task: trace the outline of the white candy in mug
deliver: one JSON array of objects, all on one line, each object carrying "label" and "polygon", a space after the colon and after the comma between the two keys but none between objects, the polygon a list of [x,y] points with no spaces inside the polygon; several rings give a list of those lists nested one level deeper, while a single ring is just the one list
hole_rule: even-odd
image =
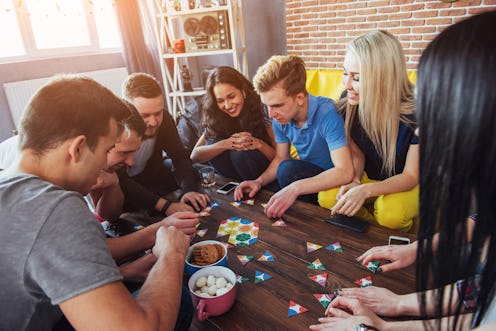
[{"label": "white candy in mug", "polygon": [[201,277],[196,281],[195,286],[195,294],[200,295],[206,297],[219,296],[224,294],[230,290],[233,286],[233,284],[227,281],[224,277],[220,277],[216,278],[214,275],[210,275],[207,277]]}]

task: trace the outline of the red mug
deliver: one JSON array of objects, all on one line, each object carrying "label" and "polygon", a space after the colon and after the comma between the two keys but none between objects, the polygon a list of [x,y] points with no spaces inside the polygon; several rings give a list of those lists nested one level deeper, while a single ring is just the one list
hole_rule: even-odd
[{"label": "red mug", "polygon": [[[223,314],[230,310],[235,301],[237,292],[236,281],[236,277],[233,271],[225,267],[219,266],[212,266],[200,270],[193,274],[189,280],[188,285],[192,298],[194,304],[197,310],[197,319],[203,322],[211,316],[218,316]],[[217,277],[224,277],[226,281],[231,283],[232,287],[226,292],[218,296],[205,297],[194,292],[197,280],[202,277],[207,277],[211,275]]]}]

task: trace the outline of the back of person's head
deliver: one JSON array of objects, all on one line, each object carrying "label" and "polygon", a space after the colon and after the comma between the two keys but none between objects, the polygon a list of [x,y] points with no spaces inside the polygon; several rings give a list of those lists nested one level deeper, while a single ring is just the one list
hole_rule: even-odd
[{"label": "back of person's head", "polygon": [[288,96],[295,96],[300,93],[307,95],[306,84],[306,72],[304,60],[299,57],[290,55],[291,56],[278,56],[274,55],[265,64],[259,67],[253,79],[253,85],[258,93],[264,93],[271,89],[280,82],[282,87]]},{"label": "back of person's head", "polygon": [[142,138],[146,130],[146,124],[134,105],[126,99],[121,100],[128,106],[130,113],[128,117],[124,118],[121,122],[122,125],[129,137],[132,131],[136,132],[137,135]]},{"label": "back of person's head", "polygon": [[21,121],[19,139],[19,145],[22,150],[29,149],[40,155],[46,151],[54,148],[68,139],[80,135],[86,136],[88,146],[92,151],[97,146],[99,138],[108,134],[110,127],[110,120],[114,119],[118,122],[129,115],[129,108],[109,90],[92,79],[79,75],[57,75],[38,90],[30,100],[25,110]]},{"label": "back of person's head", "polygon": [[409,114],[413,112],[415,104],[413,94],[413,88],[408,78],[405,58],[402,46],[395,36],[385,30],[373,30],[354,39],[348,46],[348,51],[355,55],[359,63],[360,77],[359,103],[358,107],[345,104],[347,116],[346,125],[346,133],[349,134],[354,117],[358,115],[361,124],[374,144],[375,148],[379,152],[383,159],[382,169],[391,176],[395,174],[394,172],[396,155],[396,139],[402,114]]},{"label": "back of person's head", "polygon": [[149,74],[145,73],[133,73],[127,77],[123,83],[122,88],[122,94],[125,99],[129,100],[133,100],[134,98],[141,97],[149,99],[151,98],[155,98],[162,95],[162,90],[159,83],[156,78]]},{"label": "back of person's head", "polygon": [[[473,321],[475,326],[479,324],[496,294],[496,261],[494,253],[496,249],[496,171],[496,96],[493,81],[496,76],[496,46],[494,35],[496,28],[496,10],[469,18],[447,28],[431,42],[421,57],[418,70],[417,99],[417,109],[419,113],[420,147],[420,210],[419,247],[425,247],[418,251],[417,285],[420,290],[431,286],[439,287],[454,279],[467,279],[477,274],[481,276],[480,290],[476,300],[477,309]],[[466,237],[467,230],[465,220],[475,210],[478,215],[472,240],[469,246]],[[431,237],[439,227],[439,248],[431,252]],[[441,313],[440,307],[443,295],[441,290],[436,297],[437,315]],[[458,317],[461,307],[461,303],[455,313]],[[432,298],[423,297],[423,303]],[[465,295],[465,287],[460,294]]]}]

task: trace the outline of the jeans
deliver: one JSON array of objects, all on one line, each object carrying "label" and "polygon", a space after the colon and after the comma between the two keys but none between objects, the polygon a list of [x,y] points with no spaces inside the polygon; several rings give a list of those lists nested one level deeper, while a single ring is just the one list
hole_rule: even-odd
[{"label": "jeans", "polygon": [[228,150],[222,153],[210,160],[210,164],[214,167],[217,172],[224,176],[237,181],[252,180],[257,178],[262,173],[263,173],[270,163],[270,162],[259,150],[243,151]]},{"label": "jeans", "polygon": [[[277,173],[277,179],[281,189],[296,181],[307,178],[313,177],[326,170],[309,162],[300,160],[288,159],[281,162],[278,168]],[[318,192],[315,193],[304,195],[299,196],[298,199],[314,204],[318,204]]]}]

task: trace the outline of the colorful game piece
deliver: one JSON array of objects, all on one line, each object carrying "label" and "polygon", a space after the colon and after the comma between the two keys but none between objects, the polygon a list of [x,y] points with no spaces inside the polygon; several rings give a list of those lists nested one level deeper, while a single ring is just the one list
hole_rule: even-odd
[{"label": "colorful game piece", "polygon": [[256,260],[259,261],[264,261],[271,262],[275,261],[275,259],[272,255],[270,251],[266,250],[264,253],[261,257]]},{"label": "colorful game piece", "polygon": [[196,228],[197,228],[202,224],[200,222],[196,224],[195,227]]},{"label": "colorful game piece", "polygon": [[327,278],[328,274],[325,272],[317,275],[313,275],[309,276],[310,279],[318,283],[322,286],[325,287],[327,282]]},{"label": "colorful game piece", "polygon": [[370,276],[366,276],[368,277],[362,278],[360,279],[355,281],[354,283],[362,287],[365,287],[373,285],[372,281],[372,277]]},{"label": "colorful game piece", "polygon": [[271,226],[287,226],[287,225],[283,219],[281,218],[280,218],[271,224],[273,225]]},{"label": "colorful game piece", "polygon": [[239,284],[245,283],[246,282],[250,280],[248,279],[250,278],[246,277],[236,274],[236,283]]},{"label": "colorful game piece", "polygon": [[209,229],[202,229],[197,231],[197,235],[200,237],[203,237],[206,233],[208,230]]},{"label": "colorful game piece", "polygon": [[335,243],[330,245],[326,247],[328,249],[332,251],[343,252],[343,250],[340,243],[338,242]]},{"label": "colorful game piece", "polygon": [[325,270],[325,268],[323,264],[321,263],[320,259],[317,259],[312,262],[312,263],[308,265],[308,268],[313,269],[321,270]]},{"label": "colorful game piece", "polygon": [[313,295],[321,304],[324,308],[327,308],[331,302],[336,296],[335,294],[313,294]]},{"label": "colorful game piece", "polygon": [[292,300],[290,300],[288,311],[288,317],[289,317],[303,313],[308,311],[308,309],[300,305]]},{"label": "colorful game piece", "polygon": [[372,261],[367,264],[366,268],[370,270],[371,272],[376,273],[378,268],[379,268],[380,264],[380,262],[378,261]]},{"label": "colorful game piece", "polygon": [[273,277],[268,274],[263,273],[257,270],[256,269],[256,273],[254,281],[255,284],[258,284],[267,280]]},{"label": "colorful game piece", "polygon": [[221,202],[214,202],[212,201],[209,203],[211,208],[214,209],[220,206],[221,204]]},{"label": "colorful game piece", "polygon": [[249,199],[241,201],[245,204],[253,206],[255,202],[255,200],[253,199]]},{"label": "colorful game piece", "polygon": [[242,264],[244,267],[246,264],[247,263],[253,259],[253,256],[245,255],[237,255],[237,256],[239,260]]},{"label": "colorful game piece", "polygon": [[267,203],[261,203],[261,206],[265,209],[267,205]]},{"label": "colorful game piece", "polygon": [[133,228],[134,228],[135,231],[137,231],[145,228],[144,227],[144,226],[140,224],[135,224]]},{"label": "colorful game piece", "polygon": [[208,213],[213,209],[212,206],[208,205],[210,206],[205,207],[201,212],[208,212]]},{"label": "colorful game piece", "polygon": [[234,201],[229,203],[231,204],[231,205],[237,208],[239,208],[241,206],[242,202],[240,201]]},{"label": "colorful game piece", "polygon": [[206,211],[203,211],[199,213],[200,218],[201,217],[210,216],[210,212]]},{"label": "colorful game piece", "polygon": [[323,247],[322,245],[315,244],[310,242],[306,242],[307,248],[307,253],[310,253]]}]

